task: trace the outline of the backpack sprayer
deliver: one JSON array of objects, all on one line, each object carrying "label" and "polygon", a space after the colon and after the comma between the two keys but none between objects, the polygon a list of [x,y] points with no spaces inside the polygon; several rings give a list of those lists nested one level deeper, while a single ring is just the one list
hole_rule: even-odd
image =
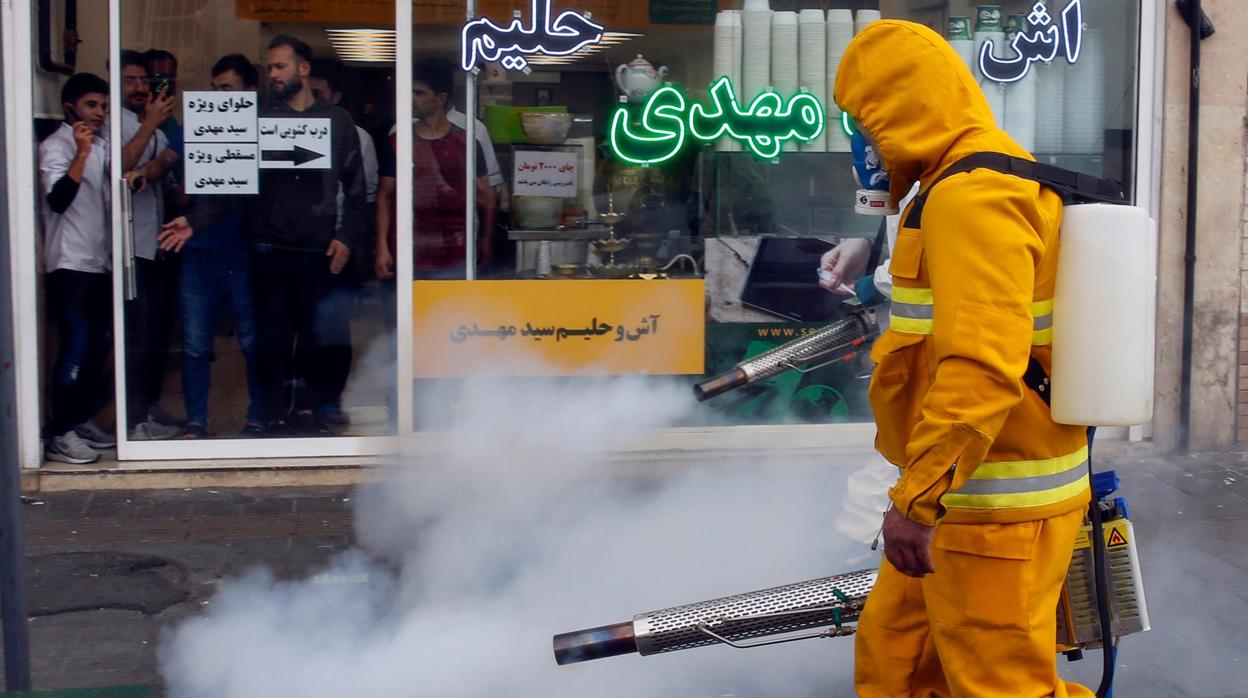
[{"label": "backpack sprayer", "polygon": [[[1065,202],[1053,313],[1053,355],[1051,380],[1034,360],[1023,380],[1047,402],[1055,422],[1076,425],[1133,425],[1152,418],[1156,226],[1145,209],[1126,205],[1119,185],[1076,172],[997,153],[978,153],[952,165],[915,200],[905,225],[919,230],[925,196],[944,178],[982,168],[1036,181],[1062,195]],[[553,640],[556,662],[561,665],[631,653],[644,656],[718,644],[748,648],[814,638],[850,636],[878,573],[864,570],[639,614],[629,621],[556,635]],[[1150,629],[1129,509],[1123,497],[1110,499],[1120,484],[1113,470],[1092,475],[1093,500],[1086,523],[1079,533],[1057,609],[1057,650],[1076,660],[1087,647],[1103,649],[1104,671],[1098,697],[1111,691],[1117,637]],[[740,363],[731,370],[693,387],[699,401],[794,370],[804,372],[856,357],[879,333],[875,309],[859,307],[839,322]],[[1089,428],[1089,455],[1095,431]]]}]

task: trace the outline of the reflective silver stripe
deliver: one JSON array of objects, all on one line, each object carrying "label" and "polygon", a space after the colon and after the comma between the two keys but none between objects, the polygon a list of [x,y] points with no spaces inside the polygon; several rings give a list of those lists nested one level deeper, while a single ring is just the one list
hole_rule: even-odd
[{"label": "reflective silver stripe", "polygon": [[934,319],[934,305],[899,303],[894,301],[891,306],[890,314],[895,317],[900,317],[914,319]]},{"label": "reflective silver stripe", "polygon": [[1087,474],[1087,460],[1081,460],[1078,464],[1064,471],[1044,476],[1018,478],[972,479],[955,492],[958,494],[981,495],[1008,494],[1038,492],[1058,488],[1075,482]]},{"label": "reflective silver stripe", "polygon": [[1052,314],[1040,316],[1034,318],[1033,330],[1042,330],[1050,328],[1052,325]]}]

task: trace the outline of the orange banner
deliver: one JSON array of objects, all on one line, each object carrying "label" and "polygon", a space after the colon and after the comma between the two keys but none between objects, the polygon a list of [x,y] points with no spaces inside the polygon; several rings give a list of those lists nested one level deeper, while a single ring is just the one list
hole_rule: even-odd
[{"label": "orange banner", "polygon": [[414,330],[414,375],[418,378],[441,378],[483,375],[514,376],[621,375],[700,375],[704,372],[705,338],[704,286],[702,280],[521,280],[517,281],[418,281],[413,284]]}]

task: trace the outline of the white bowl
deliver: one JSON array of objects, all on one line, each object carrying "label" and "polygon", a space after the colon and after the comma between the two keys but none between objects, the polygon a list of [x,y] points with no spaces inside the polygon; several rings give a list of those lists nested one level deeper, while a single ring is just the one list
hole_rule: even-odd
[{"label": "white bowl", "polygon": [[572,115],[567,113],[521,112],[520,116],[522,128],[529,143],[543,145],[559,145],[565,141],[572,125]]}]

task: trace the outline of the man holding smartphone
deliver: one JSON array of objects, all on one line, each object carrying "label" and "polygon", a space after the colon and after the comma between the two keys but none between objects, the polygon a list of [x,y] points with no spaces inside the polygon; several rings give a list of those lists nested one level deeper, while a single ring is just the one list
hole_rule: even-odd
[{"label": "man holding smartphone", "polygon": [[164,219],[164,180],[179,160],[160,128],[171,116],[175,99],[165,90],[152,94],[144,56],[136,51],[121,51],[123,108],[120,112],[122,143],[122,170],[140,170],[146,182],[146,188],[132,194],[133,236],[137,289],[137,296],[126,305],[127,382],[127,424],[132,440],[155,440],[172,438],[180,434],[180,428],[154,419],[152,412],[164,412],[158,406],[163,386],[171,334],[177,311],[177,259],[158,250],[157,237]]}]

